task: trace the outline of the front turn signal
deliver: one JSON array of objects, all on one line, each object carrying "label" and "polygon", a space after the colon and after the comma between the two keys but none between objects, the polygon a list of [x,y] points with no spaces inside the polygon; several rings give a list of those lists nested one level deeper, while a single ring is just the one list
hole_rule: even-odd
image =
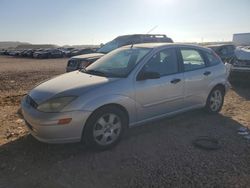
[{"label": "front turn signal", "polygon": [[59,119],[57,124],[60,125],[62,125],[67,124],[71,122],[72,118],[66,118],[62,119]]}]

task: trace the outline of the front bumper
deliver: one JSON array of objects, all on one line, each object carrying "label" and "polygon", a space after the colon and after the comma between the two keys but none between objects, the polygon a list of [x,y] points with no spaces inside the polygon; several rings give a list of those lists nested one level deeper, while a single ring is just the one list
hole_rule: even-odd
[{"label": "front bumper", "polygon": [[[37,140],[48,143],[60,143],[79,142],[81,139],[82,133],[85,123],[87,119],[91,113],[90,111],[73,111],[69,112],[51,113],[47,113],[41,112],[37,110],[25,102],[24,98],[21,103],[22,112],[28,128],[30,132]],[[59,119],[63,119],[65,118],[72,118],[71,122],[67,124],[61,125],[57,124]]]}]

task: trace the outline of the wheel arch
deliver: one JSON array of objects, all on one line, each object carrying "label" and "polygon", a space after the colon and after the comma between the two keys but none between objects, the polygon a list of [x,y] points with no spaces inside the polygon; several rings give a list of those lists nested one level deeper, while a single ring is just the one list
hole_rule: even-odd
[{"label": "wheel arch", "polygon": [[224,94],[225,94],[226,90],[226,86],[224,84],[220,83],[216,84],[210,91],[210,94],[212,90],[216,88],[221,88]]},{"label": "wheel arch", "polygon": [[91,115],[98,110],[99,110],[106,107],[114,107],[120,109],[124,113],[126,117],[128,122],[129,122],[129,114],[126,108],[120,104],[116,103],[108,103],[110,104],[106,104],[101,106],[100,107],[93,111]]}]

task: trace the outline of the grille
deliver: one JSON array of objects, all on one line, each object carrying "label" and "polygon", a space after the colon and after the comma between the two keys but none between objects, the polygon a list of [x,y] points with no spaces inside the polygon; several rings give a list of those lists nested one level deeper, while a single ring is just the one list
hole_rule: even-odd
[{"label": "grille", "polygon": [[26,98],[26,103],[33,107],[33,108],[37,108],[38,105],[28,94]]},{"label": "grille", "polygon": [[78,65],[78,61],[76,60],[71,60],[68,62],[68,66],[71,67],[76,67]]},{"label": "grille", "polygon": [[237,60],[236,64],[234,64],[234,66],[243,67],[249,67],[250,65],[250,60]]}]

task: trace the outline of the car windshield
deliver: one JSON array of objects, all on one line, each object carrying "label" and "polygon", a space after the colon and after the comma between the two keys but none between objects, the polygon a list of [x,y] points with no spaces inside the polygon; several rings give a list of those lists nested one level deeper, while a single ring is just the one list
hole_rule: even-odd
[{"label": "car windshield", "polygon": [[110,77],[126,77],[135,66],[151,49],[149,48],[122,48],[113,51],[99,59],[94,63],[87,67],[83,72],[85,72],[89,74],[93,74],[101,76]]},{"label": "car windshield", "polygon": [[119,47],[119,44],[117,40],[113,40],[107,43],[99,49],[96,51],[99,53],[107,53]]}]

